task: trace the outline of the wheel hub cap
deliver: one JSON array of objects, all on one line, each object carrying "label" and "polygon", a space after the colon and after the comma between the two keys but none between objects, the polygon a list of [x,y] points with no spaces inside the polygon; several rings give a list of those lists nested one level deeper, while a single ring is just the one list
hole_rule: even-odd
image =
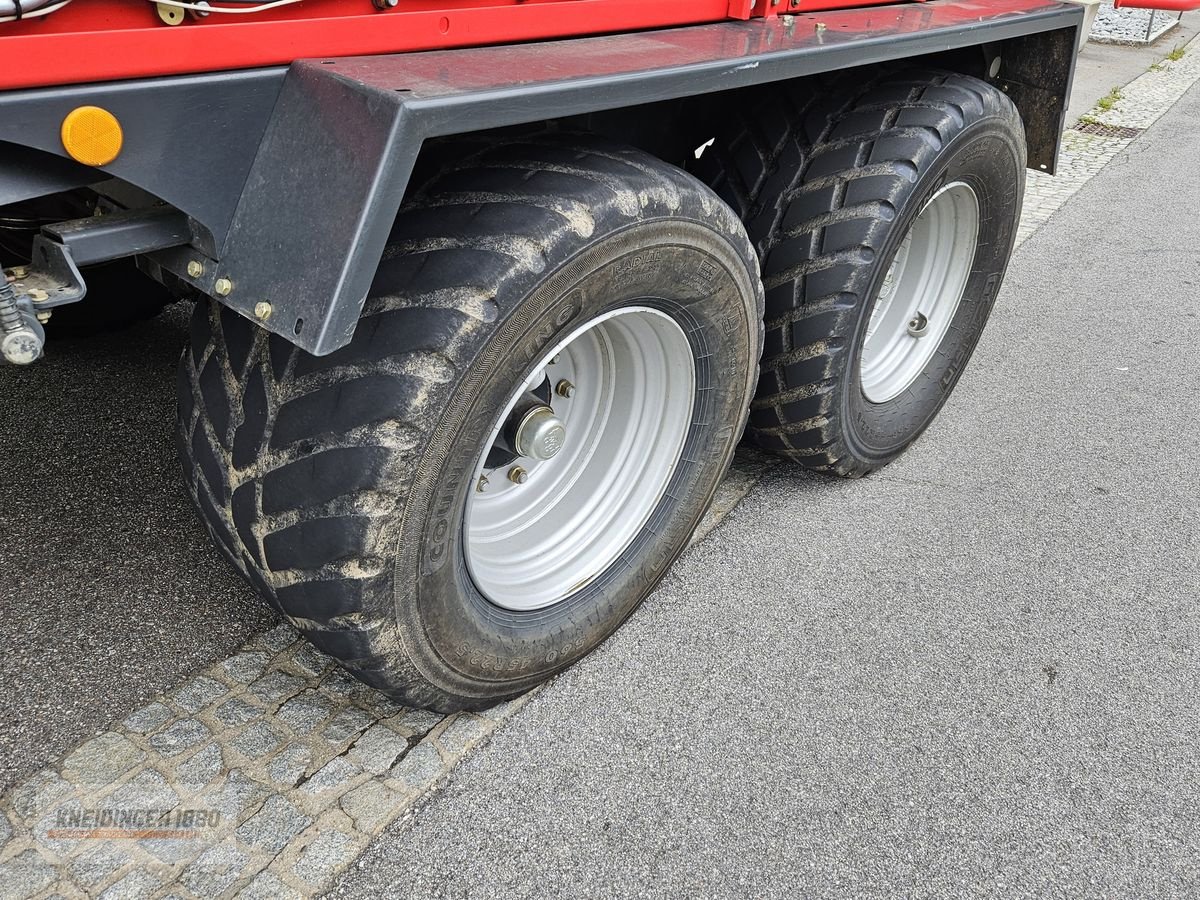
[{"label": "wheel hub cap", "polygon": [[516,433],[515,449],[520,456],[527,456],[539,460],[549,460],[559,453],[565,443],[567,435],[565,426],[549,406],[536,407],[525,414],[517,428]]},{"label": "wheel hub cap", "polygon": [[692,423],[696,394],[696,359],[686,333],[674,319],[653,307],[627,307],[604,314],[578,329],[536,363],[529,377],[512,392],[480,454],[468,499],[464,527],[465,560],[476,589],[495,606],[514,611],[532,611],[558,604],[600,578],[639,539],[671,485]]}]

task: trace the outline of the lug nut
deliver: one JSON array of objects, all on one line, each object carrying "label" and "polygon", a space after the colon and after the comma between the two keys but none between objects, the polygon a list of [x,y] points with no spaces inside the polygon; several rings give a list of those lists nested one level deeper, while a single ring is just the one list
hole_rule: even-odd
[{"label": "lug nut", "polygon": [[214,292],[219,296],[227,296],[233,291],[233,284],[230,279],[222,277],[217,279],[214,284]]},{"label": "lug nut", "polygon": [[485,474],[481,474],[477,482],[476,491],[481,493],[486,492],[489,480]]},{"label": "lug nut", "polygon": [[926,316],[919,312],[909,321],[907,330],[910,336],[917,338],[923,337],[928,331],[929,324]]},{"label": "lug nut", "polygon": [[520,466],[513,466],[508,473],[509,480],[518,485],[528,482],[528,474],[527,470]]},{"label": "lug nut", "polygon": [[187,274],[192,278],[200,278],[204,273],[204,264],[198,260],[190,260],[187,265]]},{"label": "lug nut", "polygon": [[254,306],[254,315],[260,320],[265,321],[270,318],[273,311],[272,305],[269,302],[261,301]]},{"label": "lug nut", "polygon": [[575,385],[567,380],[563,379],[556,384],[555,391],[559,396],[566,398],[572,397],[575,391]]}]

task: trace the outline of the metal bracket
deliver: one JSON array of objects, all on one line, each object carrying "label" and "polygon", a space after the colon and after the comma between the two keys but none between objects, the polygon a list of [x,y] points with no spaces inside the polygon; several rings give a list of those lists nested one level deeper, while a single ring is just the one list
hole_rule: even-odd
[{"label": "metal bracket", "polygon": [[18,268],[12,287],[19,297],[28,297],[39,311],[80,301],[86,296],[86,284],[68,246],[39,235],[34,238],[32,266]]},{"label": "metal bracket", "polygon": [[80,301],[86,296],[86,282],[80,271],[81,267],[187,244],[193,239],[188,216],[166,207],[145,210],[134,210],[74,220],[45,227],[34,239],[31,265],[12,270],[14,279],[12,286],[18,297],[28,296],[39,311]]},{"label": "metal bracket", "polygon": [[191,243],[194,235],[188,217],[177,210],[167,207],[129,210],[73,220],[44,227],[42,231],[45,236],[71,248],[71,254],[78,266],[86,266]]}]

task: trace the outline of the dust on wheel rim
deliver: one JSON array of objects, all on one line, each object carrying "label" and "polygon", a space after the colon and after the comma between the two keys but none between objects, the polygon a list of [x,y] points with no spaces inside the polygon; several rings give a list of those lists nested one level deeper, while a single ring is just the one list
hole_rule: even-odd
[{"label": "dust on wheel rim", "polygon": [[974,190],[964,182],[953,182],[944,186],[927,202],[905,236],[889,268],[871,312],[860,363],[861,390],[868,402],[886,403],[906,391],[926,369],[946,335],[958,309],[974,263],[980,226],[980,205]]},{"label": "dust on wheel rim", "polygon": [[[466,564],[477,590],[494,605],[517,611],[538,610],[562,601],[601,576],[633,543],[661,501],[677,469],[692,420],[696,385],[696,361],[686,333],[674,319],[655,308],[634,305],[609,312],[578,328],[543,357],[528,378],[511,395],[481,452],[470,485],[464,525]],[[539,407],[532,416],[521,404],[552,409],[556,423]],[[545,459],[527,452],[530,441],[543,441],[533,449]]]}]

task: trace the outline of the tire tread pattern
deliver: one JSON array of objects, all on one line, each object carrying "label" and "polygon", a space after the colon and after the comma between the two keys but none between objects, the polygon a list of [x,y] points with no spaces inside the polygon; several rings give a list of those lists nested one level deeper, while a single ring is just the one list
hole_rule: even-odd
[{"label": "tire tread pattern", "polygon": [[702,192],[711,217],[752,267],[755,258],[736,216],[691,176],[630,148],[576,135],[553,135],[487,146],[456,159],[405,200],[351,344],[326,357],[315,358],[215,303],[198,303],[192,318],[191,343],[179,362],[177,441],[188,491],[224,556],[303,634],[360,679],[411,705],[447,710],[469,706],[429,682],[406,657],[395,626],[391,563],[406,494],[416,477],[430,429],[455,382],[474,364],[491,329],[548,269],[571,255],[599,229],[678,209],[682,194]]},{"label": "tire tread pattern", "polygon": [[1019,115],[1010,100],[990,84],[951,72],[884,69],[867,80],[848,74],[801,82],[791,88],[759,95],[753,103],[731,111],[731,123],[696,164],[696,173],[738,212],[759,255],[766,294],[766,335],[758,393],[751,409],[749,435],[760,446],[817,471],[851,477],[863,475],[877,467],[855,456],[844,440],[837,386],[845,371],[847,346],[878,250],[918,178],[967,122],[986,117],[1004,118],[1020,128]]}]

